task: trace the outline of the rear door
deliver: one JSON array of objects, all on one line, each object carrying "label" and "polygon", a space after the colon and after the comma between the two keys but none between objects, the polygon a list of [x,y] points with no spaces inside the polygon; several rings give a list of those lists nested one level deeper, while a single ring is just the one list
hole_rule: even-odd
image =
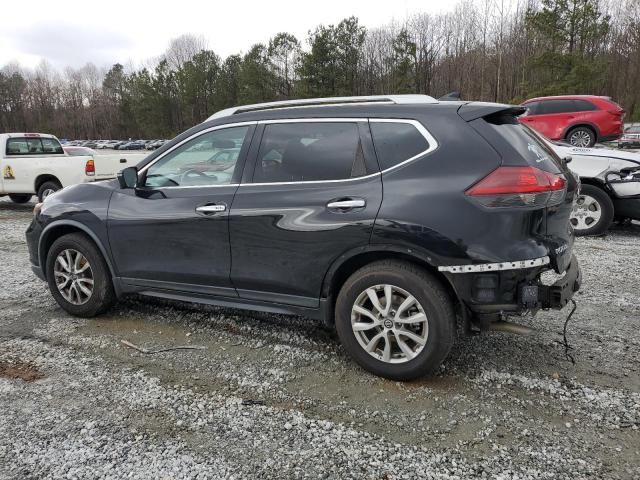
[{"label": "rear door", "polygon": [[345,252],[368,245],[376,216],[382,200],[382,185],[366,119],[316,119],[310,120],[279,120],[262,122],[256,136],[262,139],[256,143],[251,168],[247,168],[233,202],[230,214],[230,229],[232,260],[231,279],[240,297],[317,308],[323,279],[330,265]]},{"label": "rear door", "polygon": [[576,116],[576,107],[573,100],[568,100],[559,99],[555,100],[544,100],[539,102],[535,110],[535,114],[527,115],[521,118],[521,121],[553,140],[562,138],[566,130],[567,126],[573,123]]}]

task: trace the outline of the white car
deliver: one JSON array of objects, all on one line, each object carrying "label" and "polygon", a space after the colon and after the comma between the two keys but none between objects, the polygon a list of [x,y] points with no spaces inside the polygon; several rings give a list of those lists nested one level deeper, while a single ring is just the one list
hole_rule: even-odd
[{"label": "white car", "polygon": [[571,157],[569,168],[580,177],[581,183],[580,195],[574,207],[571,222],[577,235],[596,235],[606,232],[614,218],[622,220],[631,219],[640,221],[640,154],[607,148],[588,148],[574,147],[567,144],[550,142],[551,147],[562,158]]},{"label": "white car", "polygon": [[91,182],[115,177],[117,172],[123,168],[134,165],[143,158],[145,154],[105,155],[70,155],[66,153],[57,138],[52,135],[36,133],[11,133],[9,134],[0,134],[0,169],[2,173],[0,180],[0,196],[8,195],[15,203],[27,203],[35,193],[41,202],[47,196],[64,187],[79,183]]}]

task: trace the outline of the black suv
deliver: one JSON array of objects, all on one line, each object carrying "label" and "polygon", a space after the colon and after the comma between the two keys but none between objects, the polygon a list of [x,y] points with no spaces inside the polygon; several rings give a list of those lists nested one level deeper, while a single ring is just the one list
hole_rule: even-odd
[{"label": "black suv", "polygon": [[[522,107],[472,102],[442,102],[420,95],[301,100],[240,107],[222,111],[171,141],[139,163],[120,172],[117,180],[76,185],[61,190],[36,207],[34,220],[26,233],[35,274],[46,281],[57,302],[70,314],[87,317],[103,313],[119,298],[128,293],[319,318],[336,329],[346,351],[367,370],[392,379],[409,379],[434,371],[446,357],[454,340],[458,320],[472,330],[485,328],[509,315],[546,308],[562,308],[580,286],[579,268],[571,252],[574,236],[568,221],[579,184],[564,164],[535,133],[515,120]],[[564,274],[554,285],[543,285],[540,273],[551,269]]]}]

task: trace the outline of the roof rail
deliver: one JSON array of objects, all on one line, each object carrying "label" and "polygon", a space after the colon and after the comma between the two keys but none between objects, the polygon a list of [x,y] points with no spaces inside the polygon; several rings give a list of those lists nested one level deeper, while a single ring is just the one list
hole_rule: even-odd
[{"label": "roof rail", "polygon": [[234,107],[218,111],[208,118],[206,121],[241,113],[282,108],[287,108],[323,106],[332,106],[354,104],[384,103],[393,104],[429,104],[440,103],[436,99],[428,95],[416,94],[403,94],[401,95],[385,95],[363,96],[336,97],[301,99],[270,102]]}]

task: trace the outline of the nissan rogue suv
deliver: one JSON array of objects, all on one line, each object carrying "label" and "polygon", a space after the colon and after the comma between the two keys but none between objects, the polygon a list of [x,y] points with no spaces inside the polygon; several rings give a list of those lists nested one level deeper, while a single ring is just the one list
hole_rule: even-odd
[{"label": "nissan rogue suv", "polygon": [[[579,184],[564,164],[533,131],[517,122],[522,107],[474,102],[440,102],[422,94],[301,100],[238,107],[219,112],[160,148],[135,167],[125,168],[115,180],[67,187],[37,206],[27,236],[33,270],[44,281],[61,307],[75,316],[90,317],[106,311],[118,298],[131,293],[194,302],[313,317],[335,328],[345,349],[364,369],[391,379],[412,379],[437,369],[452,347],[458,323],[478,331],[512,314],[564,306],[580,286],[580,271],[571,250],[575,238],[568,221]],[[550,269],[562,276],[552,285],[542,283],[541,274]]]}]

